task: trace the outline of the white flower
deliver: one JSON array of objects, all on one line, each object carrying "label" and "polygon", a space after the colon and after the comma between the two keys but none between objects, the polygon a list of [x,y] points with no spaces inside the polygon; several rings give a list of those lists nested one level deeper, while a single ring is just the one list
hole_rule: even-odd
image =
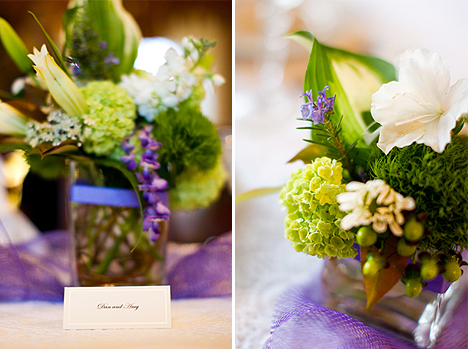
[{"label": "white flower", "polygon": [[87,112],[87,105],[80,90],[61,68],[56,64],[54,60],[49,54],[45,45],[43,45],[40,51],[34,48],[34,54],[27,55],[33,62],[37,75],[47,86],[50,93],[54,99],[69,115],[79,117]]},{"label": "white flower", "polygon": [[385,233],[389,227],[395,236],[403,236],[403,231],[401,227],[405,222],[404,217],[401,211],[405,210],[410,211],[415,209],[415,202],[411,197],[405,198],[399,193],[395,191],[387,184],[382,180],[378,179],[369,181],[365,183],[355,182],[348,183],[346,187],[347,192],[342,193],[337,196],[337,202],[340,204],[339,209],[344,212],[353,211],[343,218],[340,224],[342,229],[349,230],[353,227],[372,225],[373,230],[378,233]]},{"label": "white flower", "polygon": [[383,85],[372,97],[372,105],[371,112],[374,119],[382,125],[378,147],[387,154],[394,146],[402,148],[415,142],[424,144],[431,147],[435,152],[442,152],[451,139],[451,131],[455,126],[457,121],[463,114],[468,113],[468,79],[462,79],[450,87],[450,74],[447,66],[440,56],[425,49],[420,49],[412,51],[407,51],[400,56],[399,69],[399,82],[394,81]]}]

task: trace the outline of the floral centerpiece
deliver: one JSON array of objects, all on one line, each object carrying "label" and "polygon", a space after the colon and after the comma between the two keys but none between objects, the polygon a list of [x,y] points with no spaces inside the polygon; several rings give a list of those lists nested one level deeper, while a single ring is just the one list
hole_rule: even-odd
[{"label": "floral centerpiece", "polygon": [[302,160],[306,165],[292,174],[291,179],[281,191],[280,199],[287,211],[285,222],[285,234],[296,251],[323,258],[329,257],[335,259],[359,258],[367,301],[366,308],[370,309],[400,281],[404,284],[407,296],[414,297],[419,295],[424,286],[443,294],[450,283],[457,281],[463,272],[462,267],[467,264],[462,258],[462,252],[468,248],[468,137],[461,131],[468,112],[468,80],[463,79],[450,86],[450,77],[447,65],[438,54],[422,49],[404,52],[400,57],[397,72],[393,65],[377,58],[355,54],[323,45],[307,32],[298,32],[291,36],[311,50],[304,86],[306,100],[300,110],[302,118],[298,119],[309,124],[297,128],[311,131],[310,137],[304,140],[310,144],[290,161]]},{"label": "floral centerpiece", "polygon": [[[133,68],[141,35],[138,25],[119,0],[89,1],[71,1],[64,17],[65,41],[61,52],[44,30],[36,17],[32,14],[47,39],[50,49],[45,45],[29,54],[23,42],[7,22],[0,18],[0,38],[8,54],[26,76],[14,82],[12,89],[14,99],[0,102],[0,131],[2,135],[0,151],[22,150],[32,170],[50,178],[62,175],[71,168],[71,200],[72,230],[83,236],[77,239],[79,274],[85,278],[99,277],[98,284],[125,284],[125,274],[135,276],[130,283],[153,271],[153,262],[163,259],[166,223],[169,218],[168,193],[172,208],[190,210],[207,206],[217,198],[227,176],[221,161],[221,143],[215,127],[201,112],[200,104],[205,94],[204,86],[222,85],[223,77],[211,71],[207,53],[216,43],[189,37],[182,39],[183,54],[179,56],[174,49],[169,49],[165,56],[166,61],[155,76]],[[130,256],[137,256],[141,263],[132,261]],[[142,283],[161,282],[160,278]]]}]

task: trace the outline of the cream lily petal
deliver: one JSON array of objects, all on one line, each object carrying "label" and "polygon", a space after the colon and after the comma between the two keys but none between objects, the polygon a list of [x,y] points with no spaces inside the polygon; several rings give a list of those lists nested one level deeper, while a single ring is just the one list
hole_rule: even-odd
[{"label": "cream lily petal", "polygon": [[34,54],[27,56],[33,61],[35,69],[39,78],[44,81],[53,98],[65,111],[70,116],[80,117],[87,112],[87,106],[83,96],[80,90],[61,68],[57,65],[52,57],[48,53],[46,46],[44,44],[39,52],[35,47],[34,50]]}]

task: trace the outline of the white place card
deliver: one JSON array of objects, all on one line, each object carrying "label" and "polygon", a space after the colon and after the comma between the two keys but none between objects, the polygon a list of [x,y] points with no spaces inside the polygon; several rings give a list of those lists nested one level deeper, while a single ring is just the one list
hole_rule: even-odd
[{"label": "white place card", "polygon": [[171,321],[170,286],[117,286],[115,287],[65,287],[64,306],[63,329],[102,329],[125,328],[171,328]]}]

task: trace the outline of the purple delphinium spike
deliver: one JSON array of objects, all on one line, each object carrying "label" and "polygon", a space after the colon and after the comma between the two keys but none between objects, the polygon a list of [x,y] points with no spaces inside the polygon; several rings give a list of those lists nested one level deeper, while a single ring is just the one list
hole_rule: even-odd
[{"label": "purple delphinium spike", "polygon": [[136,171],[139,169],[135,174],[139,182],[138,189],[143,192],[142,195],[144,201],[143,218],[143,230],[149,233],[152,241],[156,241],[160,234],[159,222],[163,220],[168,220],[170,212],[168,208],[163,204],[159,194],[163,193],[168,187],[168,182],[159,177],[156,170],[161,167],[157,161],[158,155],[157,150],[162,144],[153,139],[150,133],[153,126],[147,126],[137,131],[138,137],[141,141],[141,145],[144,150],[139,165],[136,164],[135,159],[136,151],[134,147],[130,145],[128,136],[122,143],[122,149],[129,155],[121,157],[121,161],[127,164],[128,170]]},{"label": "purple delphinium spike", "polygon": [[335,96],[329,98],[325,97],[325,92],[330,89],[327,85],[323,90],[323,91],[318,93],[317,101],[314,103],[313,98],[312,90],[306,92],[300,95],[308,97],[308,102],[301,105],[301,113],[303,120],[312,120],[315,126],[320,123],[323,124],[325,120],[325,115],[332,112],[335,100]]}]

